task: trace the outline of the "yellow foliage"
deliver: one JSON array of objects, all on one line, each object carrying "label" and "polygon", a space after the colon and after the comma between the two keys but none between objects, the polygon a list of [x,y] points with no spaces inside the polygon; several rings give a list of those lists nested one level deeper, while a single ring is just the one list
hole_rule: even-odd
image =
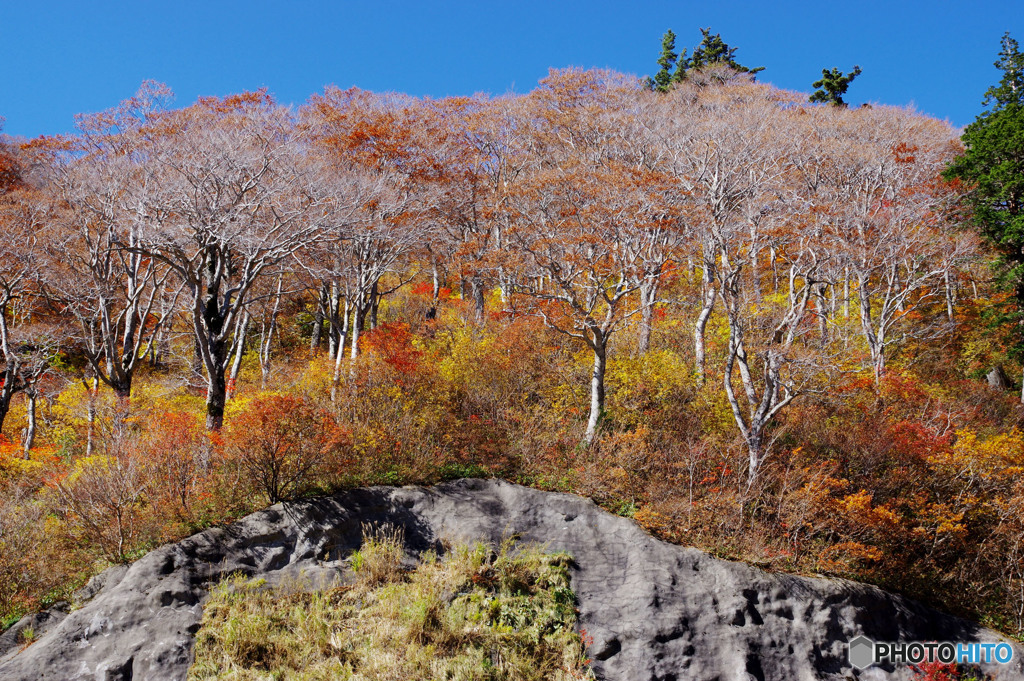
[{"label": "yellow foliage", "polygon": [[[73,382],[60,392],[53,402],[51,409],[48,437],[51,441],[60,442],[76,438],[81,429],[87,428],[90,390],[80,382]],[[105,391],[101,387],[100,394],[113,398],[109,390]]]},{"label": "yellow foliage", "polygon": [[[196,395],[182,390],[175,385],[167,385],[154,381],[148,381],[136,380],[132,390],[131,407],[132,413],[140,415],[150,412],[203,412],[205,408],[205,395]],[[100,395],[112,396],[111,391],[100,389]]]},{"label": "yellow foliage", "polygon": [[67,483],[75,483],[84,476],[95,474],[104,474],[110,471],[112,457],[105,455],[94,455],[76,459],[71,470],[66,479]]},{"label": "yellow foliage", "polygon": [[836,574],[848,574],[865,563],[877,561],[883,557],[882,551],[877,548],[853,541],[849,541],[832,545],[824,549],[819,556],[817,563],[817,569],[822,572]]},{"label": "yellow foliage", "polygon": [[502,352],[498,346],[496,337],[481,330],[472,330],[464,325],[453,329],[447,350],[447,355],[440,363],[438,368],[440,377],[445,381],[460,387],[472,386],[475,382],[481,380],[479,372],[484,371],[488,374],[508,371],[511,366],[511,358],[507,352]]},{"label": "yellow foliage", "polygon": [[334,371],[333,362],[331,358],[324,354],[313,358],[306,364],[298,380],[296,388],[300,393],[311,396],[321,396],[329,393]]},{"label": "yellow foliage", "polygon": [[873,494],[865,490],[860,491],[846,496],[837,502],[837,509],[848,518],[879,529],[888,528],[896,528],[900,523],[900,516],[884,505],[873,505]]},{"label": "yellow foliage", "polygon": [[[945,503],[928,503],[921,506],[917,512],[918,527],[914,528],[914,533],[918,535],[933,535],[937,538],[943,537],[960,538],[967,536],[968,529],[963,522],[965,514],[964,509],[956,510]],[[962,500],[969,505],[973,505],[976,499]]]},{"label": "yellow foliage", "polygon": [[607,375],[608,386],[614,390],[614,399],[625,404],[639,398],[653,403],[662,401],[681,389],[693,386],[691,368],[683,356],[671,350],[648,351],[642,356],[629,356],[617,357],[609,365]]},{"label": "yellow foliage", "polygon": [[1001,479],[1013,479],[1020,476],[1024,469],[1024,434],[1015,428],[1009,432],[996,435],[985,440],[979,440],[977,434],[970,430],[957,430],[957,439],[951,451],[939,451],[928,459],[930,465],[951,474],[990,480]]},{"label": "yellow foliage", "polygon": [[252,405],[271,398],[278,397],[286,397],[285,393],[280,391],[266,390],[237,393],[225,404],[225,421],[228,422],[235,416],[245,411]]},{"label": "yellow foliage", "polygon": [[677,523],[671,518],[657,511],[651,506],[644,506],[635,513],[633,518],[638,524],[649,532],[656,536],[669,539],[674,538],[677,533]]}]

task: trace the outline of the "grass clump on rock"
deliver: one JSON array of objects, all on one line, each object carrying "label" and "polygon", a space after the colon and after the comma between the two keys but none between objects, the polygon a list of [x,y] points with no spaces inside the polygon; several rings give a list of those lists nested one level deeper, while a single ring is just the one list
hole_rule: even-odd
[{"label": "grass clump on rock", "polygon": [[593,679],[580,635],[575,630],[576,616],[568,569],[570,556],[531,548],[515,550],[509,541],[496,552],[481,544],[455,546],[442,557],[427,552],[415,570],[404,570],[402,536],[397,532],[367,532],[361,549],[350,559],[355,576],[354,582],[318,592],[266,587],[265,582],[232,575],[218,585],[211,594],[195,644],[195,659],[188,676],[190,681],[221,679],[242,681],[335,679],[387,681],[523,681]]}]

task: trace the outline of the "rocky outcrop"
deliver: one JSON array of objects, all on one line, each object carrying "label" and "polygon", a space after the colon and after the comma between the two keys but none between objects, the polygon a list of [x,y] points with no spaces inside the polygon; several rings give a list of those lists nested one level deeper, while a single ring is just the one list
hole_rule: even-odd
[{"label": "rocky outcrop", "polygon": [[[464,480],[428,488],[367,488],[316,500],[275,505],[225,528],[212,529],[156,550],[129,567],[112,568],[95,579],[81,596],[81,606],[46,616],[32,645],[0,648],[0,679],[108,680],[185,679],[208,588],[226,574],[238,571],[273,581],[302,580],[313,589],[343,574],[352,551],[359,547],[363,523],[402,525],[410,556],[448,542],[475,541],[498,542],[510,536],[568,552],[574,557],[573,586],[579,598],[580,624],[594,640],[590,650],[598,678],[628,681],[701,679],[722,681],[910,678],[909,670],[873,667],[859,673],[847,664],[847,641],[863,633],[873,640],[1001,641],[998,634],[864,584],[764,572],[748,565],[720,560],[694,549],[671,545],[652,538],[630,520],[608,514],[586,499],[564,494],[546,493],[499,481]],[[998,680],[1024,679],[1021,649],[1016,649],[1013,665],[987,668]]]}]

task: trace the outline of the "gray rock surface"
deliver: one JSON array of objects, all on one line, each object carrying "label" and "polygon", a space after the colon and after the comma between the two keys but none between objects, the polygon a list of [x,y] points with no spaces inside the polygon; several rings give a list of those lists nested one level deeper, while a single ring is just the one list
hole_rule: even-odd
[{"label": "gray rock surface", "polygon": [[[809,578],[768,572],[653,539],[630,520],[608,514],[589,501],[572,495],[546,493],[499,481],[464,480],[428,488],[367,488],[317,500],[276,505],[225,528],[212,529],[156,550],[127,568],[112,568],[95,579],[78,596],[86,602],[66,615],[50,614],[50,625],[32,645],[0,648],[0,680],[184,680],[207,591],[221,577],[236,570],[271,581],[302,579],[315,586],[341,575],[351,551],[359,547],[363,523],[402,525],[410,555],[451,542],[480,540],[495,543],[511,535],[574,555],[573,586],[579,598],[580,624],[594,640],[590,651],[598,678],[627,681],[720,680],[909,679],[909,670],[873,667],[858,673],[846,663],[846,641],[862,633],[874,640],[1002,641],[998,634],[870,586],[847,581]],[[1024,651],[1016,646],[1013,665],[988,667],[997,680],[1024,679]]]}]

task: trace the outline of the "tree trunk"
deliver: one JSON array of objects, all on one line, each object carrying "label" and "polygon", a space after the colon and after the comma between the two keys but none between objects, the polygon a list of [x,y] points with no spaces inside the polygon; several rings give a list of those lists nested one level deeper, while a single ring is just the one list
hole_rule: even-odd
[{"label": "tree trunk", "polygon": [[594,338],[592,346],[594,354],[594,360],[591,384],[591,400],[590,411],[584,439],[587,445],[591,445],[596,437],[597,428],[604,412],[605,396],[606,347],[607,339],[598,332]]},{"label": "tree trunk", "polygon": [[508,275],[503,268],[499,268],[499,284],[500,300],[503,307],[506,306],[511,295],[512,287],[512,280],[511,275]]},{"label": "tree trunk", "polygon": [[955,289],[955,285],[951,280],[949,274],[949,268],[947,268],[943,274],[947,315],[949,321],[954,322],[954,310],[956,293]]},{"label": "tree trunk", "polygon": [[341,294],[336,281],[331,283],[328,306],[329,304],[329,310],[330,331],[329,340],[329,354],[333,357],[342,351],[339,347],[338,342],[342,323],[338,314],[341,303]]},{"label": "tree trunk", "polygon": [[37,402],[35,389],[33,388],[25,391],[27,402],[27,426],[24,439],[24,459],[29,461],[30,455],[30,451],[33,446],[37,428],[36,419],[36,410]]},{"label": "tree trunk", "polygon": [[826,345],[828,341],[828,316],[829,312],[826,304],[825,291],[827,284],[817,286],[815,304],[818,320],[820,341],[822,346]]},{"label": "tree trunk", "polygon": [[5,372],[0,378],[4,382],[0,386],[0,434],[2,431],[6,416],[9,412],[11,402],[15,391],[13,390],[15,378],[9,372]]},{"label": "tree trunk", "polygon": [[374,283],[371,291],[369,303],[369,314],[370,330],[375,330],[378,326],[378,310],[381,297],[379,293],[379,281]]},{"label": "tree trunk", "polygon": [[130,390],[120,389],[114,388],[115,399],[111,427],[114,434],[119,437],[125,434],[127,430],[130,413]]},{"label": "tree trunk", "polygon": [[717,295],[714,285],[708,278],[709,270],[705,269],[702,307],[696,321],[694,333],[695,365],[698,384],[703,384],[706,376],[705,334],[707,324],[713,309]]},{"label": "tree trunk", "polygon": [[357,359],[359,352],[359,337],[365,322],[365,317],[367,310],[363,303],[361,296],[359,296],[353,306],[351,334],[351,349],[350,358],[353,362]]},{"label": "tree trunk", "polygon": [[849,269],[848,267],[844,269],[844,282],[843,286],[842,309],[844,319],[848,319],[850,312],[850,282]]},{"label": "tree trunk", "polygon": [[[220,308],[220,301],[217,288],[212,285],[209,292],[208,299],[202,309],[201,323],[196,324],[196,337],[203,333],[200,343],[207,375],[207,412],[206,425],[208,430],[220,430],[223,425],[225,408],[227,397],[227,375],[229,351],[225,326],[230,323],[230,319],[225,317]],[[217,266],[211,262],[210,268]]]},{"label": "tree trunk", "polygon": [[192,377],[190,381],[190,385],[201,385],[199,382],[202,378],[204,370],[204,360],[200,341],[196,337],[194,347],[194,351],[191,365]]},{"label": "tree trunk", "polygon": [[226,352],[221,350],[219,359],[214,360],[220,366],[218,371],[216,367],[207,378],[207,398],[206,402],[207,410],[206,426],[208,430],[217,431],[223,427],[224,419],[224,412],[227,396],[227,389],[225,376]]},{"label": "tree trunk", "polygon": [[149,349],[150,351],[149,355],[150,367],[157,368],[162,365],[162,359],[165,355],[167,350],[167,342],[166,337],[167,333],[166,324],[161,324],[154,338],[151,340]]},{"label": "tree trunk", "polygon": [[11,402],[14,395],[20,387],[18,386],[19,372],[20,368],[17,356],[13,354],[9,340],[10,336],[5,315],[4,307],[8,301],[4,301],[0,306],[0,349],[3,353],[5,361],[0,367],[0,433],[2,433],[3,426],[10,407]]},{"label": "tree trunk", "polygon": [[884,337],[882,331],[884,327],[880,327],[879,334],[875,332],[870,300],[866,283],[862,277],[858,282],[858,289],[862,330],[870,351],[876,387],[880,386],[881,379],[885,372]]},{"label": "tree trunk", "polygon": [[763,435],[760,432],[754,435],[753,432],[748,440],[748,486],[752,485],[756,482],[759,471],[759,467],[764,457]]},{"label": "tree trunk", "polygon": [[276,320],[279,313],[282,291],[283,276],[279,276],[273,306],[271,312],[269,321],[265,319],[261,325],[260,354],[261,376],[261,388],[265,389],[270,371],[271,349],[274,334],[276,330]]},{"label": "tree trunk", "polygon": [[772,272],[773,292],[778,294],[779,286],[779,280],[777,264],[777,253],[774,246],[771,246],[769,250],[769,262]]},{"label": "tree trunk", "polygon": [[88,392],[87,409],[87,433],[86,456],[93,456],[95,445],[95,429],[97,413],[97,402],[99,382],[99,378],[94,376],[91,382],[91,387],[87,382],[85,386]]},{"label": "tree trunk", "polygon": [[338,350],[334,358],[335,362],[330,393],[331,402],[336,402],[340,383],[346,336],[348,328],[349,310],[349,306],[346,299],[344,311],[344,322],[339,339]]},{"label": "tree trunk", "polygon": [[990,387],[997,390],[1005,391],[1012,387],[1012,382],[1001,365],[997,365],[986,375],[986,379]]},{"label": "tree trunk", "polygon": [[310,342],[310,349],[312,353],[318,354],[324,328],[325,319],[327,318],[326,309],[329,303],[328,291],[325,287],[321,286],[317,296],[316,306],[314,312],[314,319]]},{"label": "tree trunk", "polygon": [[657,293],[658,284],[656,279],[645,279],[640,288],[641,308],[641,317],[639,330],[638,347],[638,354],[642,355],[648,352],[650,346],[650,342],[653,324],[653,316]]},{"label": "tree trunk", "polygon": [[485,308],[484,287],[481,277],[477,274],[472,277],[471,284],[471,290],[474,303],[476,321],[479,323],[484,321]]},{"label": "tree trunk", "polygon": [[227,399],[231,399],[235,393],[237,388],[237,380],[245,350],[245,344],[250,318],[248,312],[244,312],[240,321],[239,326],[236,331],[233,347],[233,358],[227,386]]}]

